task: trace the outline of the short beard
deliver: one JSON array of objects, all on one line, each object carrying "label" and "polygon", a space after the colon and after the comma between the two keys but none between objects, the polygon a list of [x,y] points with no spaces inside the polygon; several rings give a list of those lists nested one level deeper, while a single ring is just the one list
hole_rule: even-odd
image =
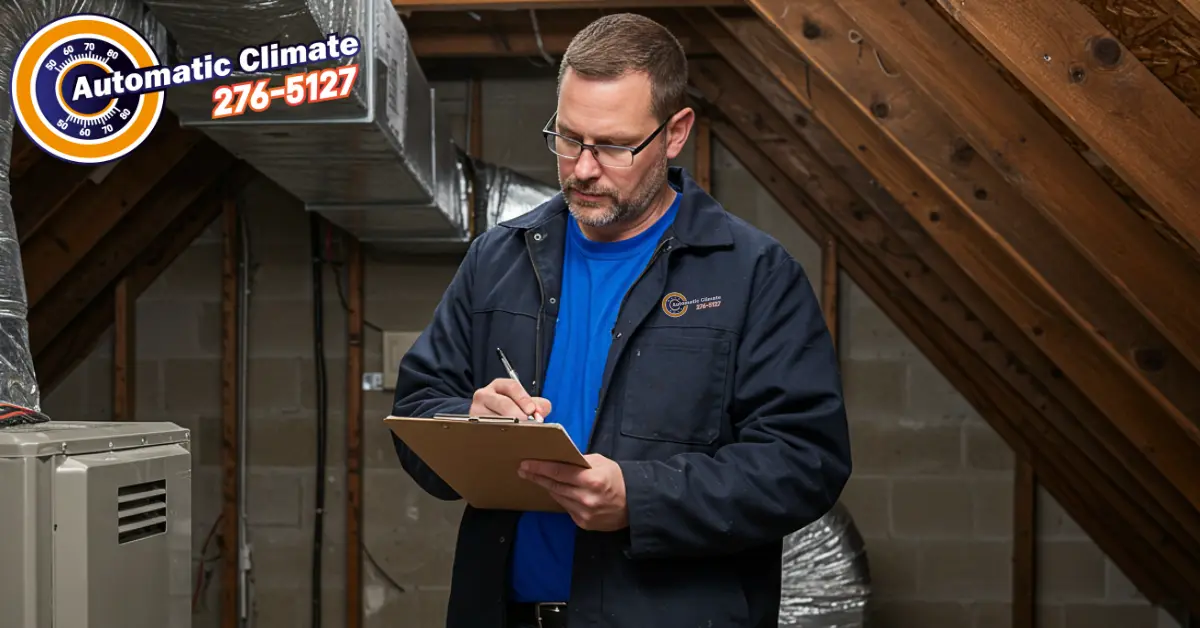
[{"label": "short beard", "polygon": [[[628,197],[622,197],[614,190],[595,187],[587,187],[580,184],[572,177],[564,181],[560,178],[560,185],[569,210],[576,220],[582,225],[594,228],[602,228],[617,224],[627,224],[641,217],[650,207],[666,182],[669,163],[664,148],[658,155],[652,168]],[[596,208],[601,205],[584,201],[573,201],[570,194],[571,189],[586,194],[607,197],[611,204],[609,210],[599,215],[586,213],[580,210],[587,208]]]}]

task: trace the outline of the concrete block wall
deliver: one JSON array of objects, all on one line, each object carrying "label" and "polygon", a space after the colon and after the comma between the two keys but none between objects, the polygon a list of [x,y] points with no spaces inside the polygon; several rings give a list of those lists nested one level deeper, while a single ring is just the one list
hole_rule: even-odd
[{"label": "concrete block wall", "polygon": [[[841,343],[856,470],[844,496],[866,540],[875,584],[872,627],[1000,628],[1009,625],[1013,454],[993,431],[864,294],[843,275],[841,304]],[[314,477],[316,404],[307,221],[303,207],[269,183],[257,183],[246,192],[254,262],[249,348],[249,520],[255,572],[256,627],[308,626],[311,607],[309,583],[316,482],[327,485],[322,603],[325,627],[342,626],[344,586],[344,475],[345,317],[331,270],[326,269],[324,306],[329,398],[328,474]],[[220,235],[214,224],[138,301],[138,417],[174,421],[194,430],[194,540],[197,556],[220,511]],[[381,420],[391,409],[390,393],[365,393],[365,546],[388,578],[366,561],[364,602],[368,627],[442,626],[461,504],[440,502],[422,493],[400,468]],[[1041,614],[1044,628],[1155,627],[1157,613],[1051,498],[1043,493],[1039,506]],[[555,108],[553,81],[488,81],[484,87],[484,157],[553,183],[556,171],[537,133]],[[415,331],[422,329],[456,268],[452,262],[392,262],[371,258],[366,269],[366,320],[386,330]],[[732,156],[717,144],[714,157],[714,192],[727,208],[776,236],[798,257],[815,282],[821,277],[820,250]],[[111,343],[107,339],[44,404],[56,420],[105,419],[111,416]],[[464,141],[465,85],[438,84],[441,104],[455,119],[457,139]],[[201,597],[195,627],[216,627],[219,582],[213,582]],[[366,331],[366,370],[382,371],[379,333]],[[691,166],[690,149],[678,162]]]}]

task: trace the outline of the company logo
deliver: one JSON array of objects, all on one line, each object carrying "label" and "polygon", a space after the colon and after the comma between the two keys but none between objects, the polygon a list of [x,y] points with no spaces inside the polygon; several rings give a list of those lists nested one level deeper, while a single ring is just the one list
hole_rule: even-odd
[{"label": "company logo", "polygon": [[61,159],[82,164],[97,164],[120,158],[139,146],[153,130],[162,110],[164,97],[161,92],[142,92],[144,80],[137,70],[158,66],[158,58],[152,47],[131,27],[117,20],[101,15],[81,14],[64,17],[45,25],[28,40],[14,63],[10,86],[16,118],[31,139],[43,149]]},{"label": "company logo", "polygon": [[[234,71],[233,59],[207,54],[173,66],[161,66],[153,47],[132,27],[108,16],[77,13],[46,24],[25,43],[14,64],[10,88],[17,120],[32,140],[46,151],[62,159],[81,164],[97,164],[121,158],[143,143],[156,126],[164,104],[163,91],[169,87],[229,77]],[[283,100],[290,106],[348,98],[358,75],[358,64],[289,74],[281,86],[269,87],[269,78],[218,86],[213,90],[213,119],[265,111],[276,100]],[[277,42],[243,48],[238,55],[238,69],[249,74],[354,57],[361,49],[360,41],[353,36],[333,33],[320,40],[282,47]]]},{"label": "company logo", "polygon": [[674,318],[678,318],[688,311],[689,307],[693,307],[697,310],[701,310],[715,308],[721,306],[722,298],[718,296],[703,297],[689,300],[682,294],[678,292],[673,292],[666,295],[662,301],[662,309],[667,316]]}]

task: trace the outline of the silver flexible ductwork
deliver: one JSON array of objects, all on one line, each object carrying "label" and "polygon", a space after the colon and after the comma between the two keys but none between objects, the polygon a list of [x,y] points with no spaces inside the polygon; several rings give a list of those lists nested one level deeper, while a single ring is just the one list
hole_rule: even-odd
[{"label": "silver flexible ductwork", "polygon": [[29,37],[46,23],[63,16],[78,13],[98,13],[119,19],[139,30],[151,45],[161,52],[164,34],[137,0],[24,0],[0,4],[0,402],[40,412],[41,397],[29,343],[27,318],[28,306],[19,241],[12,205],[10,171],[15,120],[11,107],[10,81],[13,64],[20,50]]},{"label": "silver flexible ductwork", "polygon": [[866,609],[871,585],[868,563],[863,540],[848,509],[839,502],[825,516],[785,538],[784,547],[779,628],[862,628],[865,624]]},{"label": "silver flexible ductwork", "polygon": [[[212,53],[237,61],[241,48],[277,42],[283,47],[326,39],[331,34],[358,36],[362,48],[353,58],[248,75],[239,73],[225,79],[175,87],[168,91],[167,104],[185,126],[198,128],[325,217],[367,244],[418,244],[429,241],[465,243],[469,237],[469,210],[461,201],[465,182],[455,156],[448,119],[437,114],[433,91],[416,60],[403,24],[390,0],[146,0],[151,12],[171,33],[178,52],[175,62]],[[279,99],[264,111],[212,120],[214,87],[267,77],[270,87],[282,87],[288,74],[358,63],[358,76],[347,98],[292,107]]]}]

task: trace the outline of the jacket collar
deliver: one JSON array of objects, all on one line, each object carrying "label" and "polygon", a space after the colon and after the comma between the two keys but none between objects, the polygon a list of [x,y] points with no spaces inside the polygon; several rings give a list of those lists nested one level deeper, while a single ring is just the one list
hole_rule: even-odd
[{"label": "jacket collar", "polygon": [[[699,247],[723,247],[732,245],[733,240],[728,217],[724,208],[697,183],[683,167],[673,166],[668,169],[668,179],[675,188],[682,191],[681,204],[669,233],[685,245]],[[567,210],[562,191],[531,211],[502,223],[501,226],[523,230],[538,228],[565,214]]]}]

